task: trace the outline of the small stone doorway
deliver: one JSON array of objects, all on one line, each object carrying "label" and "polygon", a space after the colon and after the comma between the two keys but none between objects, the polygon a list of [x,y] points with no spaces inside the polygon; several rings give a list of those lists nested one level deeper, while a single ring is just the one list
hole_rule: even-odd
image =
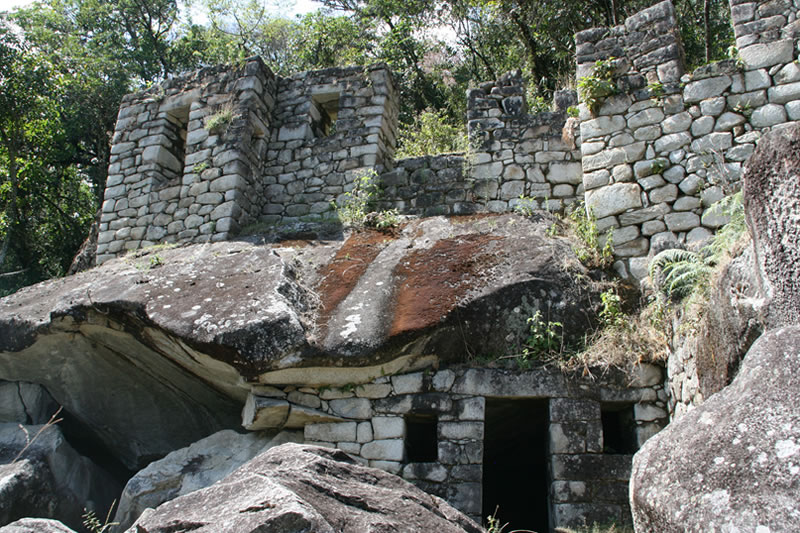
[{"label": "small stone doorway", "polygon": [[484,520],[498,509],[496,515],[500,525],[508,523],[504,531],[527,530],[543,533],[549,532],[549,495],[550,478],[548,469],[549,415],[548,399],[516,399],[486,398],[483,469],[483,498],[482,515]]}]

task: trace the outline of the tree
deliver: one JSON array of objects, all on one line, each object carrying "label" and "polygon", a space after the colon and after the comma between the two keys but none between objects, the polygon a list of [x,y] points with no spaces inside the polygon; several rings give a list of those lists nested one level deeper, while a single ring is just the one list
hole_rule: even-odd
[{"label": "tree", "polygon": [[43,56],[21,42],[7,25],[0,25],[0,210],[0,273],[21,273],[19,277],[0,276],[0,291],[6,292],[23,284],[62,274],[71,259],[71,254],[84,237],[94,210],[90,189],[83,180],[78,168],[59,166],[63,139],[59,101],[62,80]]}]

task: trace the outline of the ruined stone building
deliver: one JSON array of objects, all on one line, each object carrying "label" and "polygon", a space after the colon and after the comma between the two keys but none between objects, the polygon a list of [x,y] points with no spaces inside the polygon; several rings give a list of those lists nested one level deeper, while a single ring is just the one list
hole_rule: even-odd
[{"label": "ruined stone building", "polygon": [[[600,232],[612,229],[617,271],[625,277],[645,278],[648,257],[669,242],[695,243],[706,240],[727,218],[710,206],[737,187],[741,170],[762,133],[800,119],[800,67],[797,63],[798,8],[794,2],[730,0],[739,58],[706,65],[686,74],[673,5],[667,0],[628,18],[622,25],[577,33],[577,78],[593,75],[596,61],[611,59],[617,93],[602,99],[594,110],[581,102],[578,117],[568,117],[568,108],[578,104],[573,92],[557,92],[553,111],[528,115],[520,75],[509,74],[468,91],[467,124],[473,148],[469,153],[395,159],[398,100],[392,75],[384,65],[320,70],[280,78],[255,57],[240,68],[203,69],[124,98],[115,132],[97,250],[98,265],[128,251],[163,242],[228,241],[249,224],[323,220],[334,215],[332,204],[351,188],[360,171],[373,168],[380,177],[382,205],[421,216],[510,211],[522,196],[532,198],[539,209],[560,210],[581,199],[595,214]],[[668,397],[660,367],[643,365],[633,382],[619,375],[586,382],[547,370],[517,376],[500,370],[447,369],[372,376],[356,387],[308,387],[298,380],[277,380],[251,392],[245,411],[246,428],[253,430],[274,427],[273,419],[296,415],[295,427],[303,427],[306,441],[338,447],[369,464],[400,475],[475,517],[490,515],[494,505],[509,502],[521,512],[536,504],[541,528],[628,519],[627,488],[632,453],[667,422],[669,403],[691,403],[691,368],[681,395]],[[530,494],[504,493],[503,476],[524,466],[531,474]]]}]

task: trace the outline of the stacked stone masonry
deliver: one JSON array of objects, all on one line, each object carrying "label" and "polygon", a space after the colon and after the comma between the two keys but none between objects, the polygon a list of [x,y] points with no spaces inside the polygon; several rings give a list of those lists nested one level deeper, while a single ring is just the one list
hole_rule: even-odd
[{"label": "stacked stone masonry", "polygon": [[622,26],[587,30],[576,35],[578,76],[592,76],[597,60],[612,60],[617,94],[605,98],[593,114],[585,103],[581,105],[582,164],[587,206],[594,210],[601,231],[612,227],[618,271],[640,278],[645,276],[648,257],[675,242],[698,244],[706,241],[727,219],[711,205],[738,189],[742,167],[762,133],[800,118],[800,69],[796,62],[796,5],[790,1],[746,2],[733,1],[731,6],[740,58],[709,64],[686,75],[673,5],[667,0],[628,18]]},{"label": "stacked stone masonry", "polygon": [[[100,228],[98,264],[128,250],[163,242],[198,242],[230,238],[248,224],[330,219],[336,215],[331,204],[341,201],[359,173],[371,168],[380,174],[383,208],[398,208],[402,213],[424,215],[507,211],[524,201],[528,207],[560,210],[582,198],[595,213],[600,231],[611,230],[620,273],[643,278],[648,256],[673,242],[702,243],[727,219],[710,206],[738,186],[740,172],[762,132],[800,118],[800,68],[796,63],[797,5],[787,0],[760,2],[732,1],[732,14],[740,58],[711,64],[686,75],[673,5],[667,0],[628,18],[622,26],[590,29],[576,35],[577,77],[592,76],[597,60],[612,60],[617,93],[603,99],[595,111],[581,103],[579,119],[567,118],[567,108],[576,102],[574,92],[558,92],[552,112],[528,115],[521,77],[517,71],[468,91],[467,119],[472,148],[469,153],[394,160],[398,105],[392,76],[384,65],[305,72],[286,78],[274,76],[258,59],[249,60],[243,69],[208,69],[170,80],[146,92],[127,96],[120,110]],[[210,119],[229,110],[231,119],[211,130]]]},{"label": "stacked stone masonry", "polygon": [[561,210],[582,195],[579,139],[564,134],[566,124],[578,125],[567,120],[565,107],[577,101],[573,92],[559,93],[557,111],[528,115],[526,110],[522,80],[518,71],[470,91],[468,128],[475,147],[472,153],[394,160],[398,107],[393,78],[385,66],[338,68],[300,73],[287,78],[275,77],[258,58],[249,60],[243,69],[206,69],[168,81],[145,92],[126,96],[119,112],[101,224],[98,251],[99,264],[121,253],[161,242],[200,242],[229,239],[249,225],[334,219],[334,203],[340,204],[358,176],[371,169],[380,175],[381,206],[419,215],[508,211],[527,196],[527,207]]},{"label": "stacked stone masonry", "polygon": [[[486,369],[441,370],[381,377],[364,384],[325,388],[255,385],[243,413],[243,426],[250,430],[304,427],[306,442],[344,450],[363,463],[395,473],[479,520],[492,510],[482,509],[486,401],[500,398],[519,400],[535,398],[549,401],[547,454],[539,459],[550,465],[548,506],[551,527],[579,527],[587,517],[598,522],[629,521],[627,490],[632,450],[622,454],[608,448],[608,427],[604,431],[603,412],[626,408],[631,416],[634,445],[636,449],[667,423],[667,400],[661,367],[644,364],[637,367],[635,377],[612,374],[599,379],[569,376],[554,368],[522,372]],[[414,462],[409,449],[409,416],[426,414],[435,426],[433,454],[423,462]]]},{"label": "stacked stone masonry", "polygon": [[[126,96],[119,112],[113,143],[98,238],[97,264],[126,251],[164,242],[211,240],[224,240],[233,235],[239,226],[259,218],[260,206],[258,200],[264,189],[258,171],[266,155],[266,138],[270,125],[275,79],[259,60],[253,60],[240,70],[206,69],[168,81],[145,92]],[[217,121],[216,128],[207,127],[213,118]]]}]

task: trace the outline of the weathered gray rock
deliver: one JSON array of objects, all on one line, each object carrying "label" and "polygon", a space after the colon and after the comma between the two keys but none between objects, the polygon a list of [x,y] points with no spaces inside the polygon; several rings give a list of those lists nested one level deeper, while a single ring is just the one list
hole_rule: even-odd
[{"label": "weathered gray rock", "polygon": [[12,382],[0,381],[0,422],[15,422],[25,424],[45,424],[58,409],[58,405],[44,388],[36,384],[21,382]]},{"label": "weathered gray rock", "polygon": [[[574,282],[586,273],[566,240],[547,237],[550,217],[532,218],[504,215],[495,217],[431,218],[416,220],[394,233],[354,232],[345,239],[336,233],[307,247],[263,243],[263,239],[161,249],[108,262],[88,272],[34,286],[0,300],[0,377],[40,383],[131,469],[141,469],[155,456],[162,456],[217,431],[242,425],[240,414],[249,394],[249,383],[316,386],[367,382],[382,375],[410,372],[442,360],[464,359],[463,341],[477,352],[490,352],[503,345],[515,350],[528,333],[524,318],[541,309],[563,324],[566,331],[581,332],[591,325],[584,310],[595,300]],[[250,409],[247,428],[298,427],[309,421],[321,421],[319,409],[268,399],[269,409]],[[338,411],[332,402],[333,414],[347,417],[356,413]]]},{"label": "weathered gray rock", "polygon": [[23,518],[0,528],[0,532],[5,533],[76,533],[57,520],[31,518]]},{"label": "weathered gray rock", "polygon": [[154,508],[163,503],[192,492],[209,486],[225,477],[257,455],[275,446],[289,442],[302,442],[303,438],[302,432],[283,432],[276,434],[254,433],[238,434],[230,430],[224,430],[216,433],[189,446],[175,451],[163,458],[150,464],[131,478],[122,493],[114,520],[119,523],[119,531],[127,529],[142,513],[146,508]]},{"label": "weathered gray rock", "polygon": [[84,508],[94,509],[98,515],[107,513],[120,487],[109,475],[88,459],[78,454],[64,438],[59,427],[55,425],[47,426],[30,425],[21,427],[17,423],[0,424],[0,509],[0,523],[4,524],[25,517],[56,518],[73,527],[80,527]]},{"label": "weathered gray rock", "polygon": [[761,139],[744,172],[743,189],[746,217],[749,228],[754,241],[762,293],[769,299],[767,310],[767,327],[800,323],[800,276],[797,269],[800,264],[800,182],[797,177],[800,172],[800,125],[795,124],[776,132],[770,132]]},{"label": "weathered gray rock", "polygon": [[196,533],[243,533],[269,531],[285,533],[316,532],[373,533],[389,531],[405,532],[436,531],[444,533],[469,532],[479,533],[483,529],[437,497],[427,494],[402,479],[382,471],[358,465],[342,451],[295,444],[286,444],[265,452],[216,484],[166,503],[139,519],[129,532],[163,533],[189,528]]},{"label": "weathered gray rock", "polygon": [[790,326],[764,334],[749,350],[733,383],[650,439],[634,458],[630,489],[632,510],[636,531],[683,532],[734,531],[794,531],[800,521],[798,464],[800,457],[800,326]]}]

